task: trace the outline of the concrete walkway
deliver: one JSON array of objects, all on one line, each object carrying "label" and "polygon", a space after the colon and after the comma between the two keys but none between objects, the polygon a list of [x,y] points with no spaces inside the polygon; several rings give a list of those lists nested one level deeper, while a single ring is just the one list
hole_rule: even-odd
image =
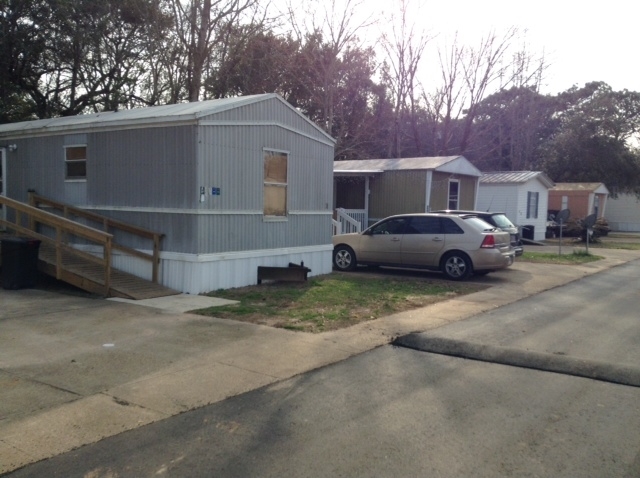
[{"label": "concrete walkway", "polygon": [[[512,268],[473,280],[491,286],[486,290],[426,307],[367,322],[342,330],[314,335],[189,314],[182,311],[214,305],[217,300],[198,296],[176,296],[174,300],[135,302],[107,300],[36,289],[13,291],[0,289],[0,474],[119,433],[279,381],[341,360],[389,342],[400,335],[433,329],[515,301],[640,257],[640,252],[598,249],[594,254],[605,256],[604,260],[579,266],[559,266],[516,262]],[[557,252],[557,248],[535,248]]]}]

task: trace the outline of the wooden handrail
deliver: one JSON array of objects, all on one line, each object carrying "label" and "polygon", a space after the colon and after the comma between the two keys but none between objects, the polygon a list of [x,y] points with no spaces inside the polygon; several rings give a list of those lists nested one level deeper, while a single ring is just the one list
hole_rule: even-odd
[{"label": "wooden handrail", "polygon": [[[75,222],[6,197],[0,196],[0,203],[6,207],[14,210],[15,219],[14,223],[0,218],[0,224],[20,234],[43,241],[54,245],[56,249],[56,275],[59,280],[62,276],[62,251],[67,252],[99,264],[104,267],[104,293],[106,297],[109,293],[111,278],[111,253],[113,242],[113,235]],[[79,250],[66,244],[66,237],[70,234],[94,243],[103,248],[103,259]],[[34,227],[38,224],[43,224],[55,230],[55,239],[37,232]],[[22,218],[24,214],[27,219],[28,227],[22,226]]]},{"label": "wooden handrail", "polygon": [[42,205],[61,211],[63,217],[68,218],[72,216],[79,217],[93,221],[102,225],[104,232],[109,232],[114,230],[118,230],[132,234],[143,238],[153,240],[152,253],[148,254],[127,246],[119,244],[112,240],[111,249],[120,251],[152,263],[152,282],[158,283],[159,275],[159,264],[160,244],[164,234],[158,233],[120,221],[103,216],[99,214],[76,207],[38,195],[33,192],[29,192],[29,204],[33,207],[37,208]]},{"label": "wooden handrail", "polygon": [[164,234],[157,233],[149,230],[114,219],[74,206],[50,199],[29,191],[29,204],[34,207],[38,207],[44,205],[59,210],[78,217],[82,217],[103,224],[105,227],[117,229],[150,239],[154,239],[155,236],[164,236]]}]

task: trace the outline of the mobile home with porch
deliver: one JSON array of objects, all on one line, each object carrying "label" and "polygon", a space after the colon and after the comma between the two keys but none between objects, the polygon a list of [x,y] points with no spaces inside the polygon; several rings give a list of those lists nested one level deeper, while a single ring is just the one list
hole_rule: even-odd
[{"label": "mobile home with porch", "polygon": [[391,215],[398,214],[428,212],[441,209],[475,209],[479,182],[482,173],[463,156],[449,156],[447,157],[431,157],[335,161],[333,169],[334,179],[334,206],[336,210],[336,216],[347,215],[342,221],[349,231],[349,218],[354,219],[362,229],[379,220]]}]

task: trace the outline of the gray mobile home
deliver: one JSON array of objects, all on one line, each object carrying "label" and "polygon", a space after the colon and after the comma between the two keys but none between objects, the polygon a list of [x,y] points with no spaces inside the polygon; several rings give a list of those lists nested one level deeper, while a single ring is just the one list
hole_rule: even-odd
[{"label": "gray mobile home", "polygon": [[[257,283],[257,266],[287,266],[289,262],[304,263],[314,275],[331,272],[331,248],[332,191],[334,140],[277,94],[258,95],[0,125],[0,150],[3,186],[2,194],[19,201],[27,201],[28,191],[164,234],[161,253],[160,283],[186,293],[197,293]],[[150,273],[133,259],[113,257],[114,267],[143,276]]]}]

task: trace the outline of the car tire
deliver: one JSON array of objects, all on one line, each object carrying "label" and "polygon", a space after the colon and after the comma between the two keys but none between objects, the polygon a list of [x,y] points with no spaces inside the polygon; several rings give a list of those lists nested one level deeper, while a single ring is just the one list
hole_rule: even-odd
[{"label": "car tire", "polygon": [[347,246],[342,245],[335,247],[333,255],[333,262],[334,268],[340,271],[351,271],[355,269],[357,264],[356,261],[356,257],[354,252],[351,248]]},{"label": "car tire", "polygon": [[466,254],[459,252],[450,252],[444,256],[441,262],[441,269],[447,278],[451,280],[459,281],[467,279],[472,274],[473,270],[471,261]]}]

